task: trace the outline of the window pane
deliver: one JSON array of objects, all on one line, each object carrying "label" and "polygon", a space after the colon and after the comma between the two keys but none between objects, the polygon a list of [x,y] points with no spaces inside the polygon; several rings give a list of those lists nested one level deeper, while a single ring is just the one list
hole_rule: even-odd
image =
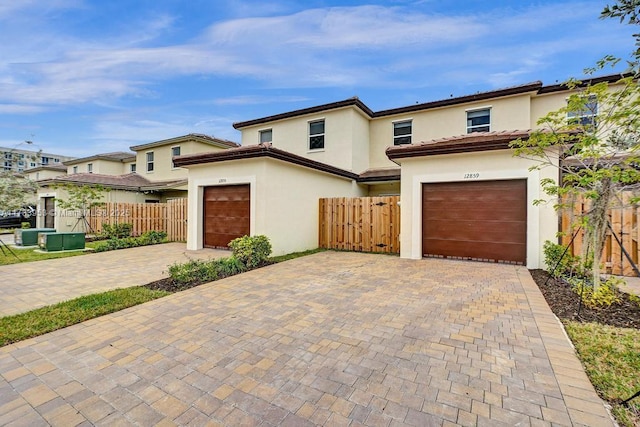
[{"label": "window pane", "polygon": [[411,144],[411,136],[401,136],[403,137],[398,137],[394,138],[394,145]]},{"label": "window pane", "polygon": [[181,148],[179,147],[173,147],[172,150],[172,155],[175,156],[179,156],[181,151]]},{"label": "window pane", "polygon": [[263,130],[265,131],[260,131],[260,143],[267,143],[272,142],[272,130]]},{"label": "window pane", "polygon": [[394,123],[394,136],[410,135],[412,132],[412,122],[410,121],[405,121],[407,122],[402,122]]},{"label": "window pane", "polygon": [[479,126],[477,127],[469,128],[468,131],[468,133],[479,132],[488,132],[490,131],[490,127],[488,126]]},{"label": "window pane", "polygon": [[324,134],[325,130],[325,126],[324,119],[323,121],[311,122],[309,126],[310,126],[310,135]]},{"label": "window pane", "polygon": [[152,152],[150,152],[146,154],[147,160],[147,161],[152,162],[154,159],[154,153]]},{"label": "window pane", "polygon": [[324,135],[319,135],[321,136],[314,136],[310,137],[310,149],[320,149],[324,148]]}]

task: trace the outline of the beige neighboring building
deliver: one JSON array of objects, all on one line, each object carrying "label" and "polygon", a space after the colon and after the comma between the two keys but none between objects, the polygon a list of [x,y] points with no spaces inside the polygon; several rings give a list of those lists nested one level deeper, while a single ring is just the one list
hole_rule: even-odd
[{"label": "beige neighboring building", "polygon": [[168,200],[187,197],[187,170],[174,166],[172,158],[184,153],[215,152],[239,146],[233,142],[199,134],[189,134],[183,136],[130,147],[133,152],[110,152],[66,161],[62,167],[30,171],[30,177],[37,180],[40,188],[38,192],[38,211],[42,213],[37,220],[36,227],[52,227],[61,232],[78,230],[77,213],[64,211],[56,207],[56,199],[67,199],[68,193],[64,187],[68,185],[100,186],[108,190],[104,192],[103,202],[139,203],[155,203],[164,202]]},{"label": "beige neighboring building", "polygon": [[[545,240],[555,240],[559,225],[556,213],[550,205],[533,205],[534,200],[544,198],[540,183],[545,178],[557,179],[557,169],[531,171],[532,161],[514,157],[508,143],[518,138],[527,138],[531,129],[535,129],[539,118],[566,105],[569,90],[564,85],[545,85],[539,82],[381,111],[372,111],[358,97],[233,124],[242,134],[242,146],[217,153],[182,155],[174,163],[189,170],[189,212],[188,249],[225,246],[230,239],[245,234],[264,234],[270,238],[276,255],[315,248],[318,244],[318,199],[324,197],[350,197],[384,195],[401,195],[401,257],[417,259],[427,256],[500,261],[523,264],[530,268],[543,267],[542,245]],[[614,82],[621,76],[607,76],[592,80]]]}]

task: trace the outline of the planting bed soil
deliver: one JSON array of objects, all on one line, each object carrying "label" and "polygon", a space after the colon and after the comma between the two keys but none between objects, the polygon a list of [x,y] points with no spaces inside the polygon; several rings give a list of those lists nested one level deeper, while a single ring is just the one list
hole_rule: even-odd
[{"label": "planting bed soil", "polygon": [[581,322],[593,322],[618,327],[640,329],[640,302],[632,301],[629,295],[623,292],[619,292],[620,301],[608,307],[596,308],[590,308],[583,305],[580,308],[580,298],[571,288],[569,284],[561,280],[554,279],[544,270],[537,269],[529,271],[545,298],[552,311],[558,318]]}]

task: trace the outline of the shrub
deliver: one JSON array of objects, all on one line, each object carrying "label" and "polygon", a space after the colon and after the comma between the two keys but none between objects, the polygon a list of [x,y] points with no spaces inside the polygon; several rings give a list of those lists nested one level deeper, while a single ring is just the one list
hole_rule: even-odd
[{"label": "shrub", "polygon": [[543,245],[543,249],[547,271],[556,278],[565,275],[578,267],[580,260],[578,256],[573,256],[566,250],[566,246],[560,245],[547,240]]},{"label": "shrub", "polygon": [[125,238],[130,237],[132,232],[133,224],[129,223],[116,223],[114,224],[103,224],[102,227],[101,237],[108,239],[121,239]]},{"label": "shrub", "polygon": [[218,278],[217,273],[211,261],[195,260],[191,260],[185,263],[175,263],[169,266],[168,271],[171,278],[177,283],[183,285],[216,280]]},{"label": "shrub", "polygon": [[27,229],[31,228],[31,224],[28,222],[22,222],[21,224],[21,228],[23,229]]},{"label": "shrub", "polygon": [[266,236],[262,235],[256,236],[245,236],[232,240],[229,245],[233,251],[233,256],[245,265],[249,269],[255,268],[266,262],[272,250],[269,240]]},{"label": "shrub", "polygon": [[245,265],[233,256],[229,257],[209,260],[191,260],[183,264],[175,263],[168,267],[170,278],[180,285],[185,285],[208,282],[238,274],[248,270]]},{"label": "shrub", "polygon": [[594,286],[585,279],[575,276],[567,280],[572,286],[573,291],[582,296],[582,300],[585,305],[591,308],[604,307],[608,307],[620,300],[618,291],[619,285],[625,281],[617,276],[611,276],[605,281],[600,283],[597,290],[594,291]]},{"label": "shrub", "polygon": [[167,234],[165,232],[149,231],[138,237],[114,238],[98,243],[94,249],[96,252],[100,252],[121,249],[157,244],[166,241]]}]

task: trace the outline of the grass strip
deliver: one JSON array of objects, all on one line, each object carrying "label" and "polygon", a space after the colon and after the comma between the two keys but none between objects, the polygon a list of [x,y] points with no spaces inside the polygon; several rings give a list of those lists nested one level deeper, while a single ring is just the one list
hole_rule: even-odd
[{"label": "grass strip", "polygon": [[168,295],[170,292],[151,290],[141,287],[133,287],[117,289],[97,294],[85,296],[15,315],[0,318],[0,347],[69,326],[103,315],[111,313],[136,305]]},{"label": "grass strip", "polygon": [[291,253],[279,256],[271,257],[268,260],[273,263],[277,263],[294,259],[310,255],[317,253],[326,251],[328,249],[320,248],[304,251]]},{"label": "grass strip", "polygon": [[566,322],[565,327],[592,383],[602,398],[609,402],[612,406],[612,412],[621,426],[640,426],[640,397],[629,402],[628,406],[624,406],[619,403],[630,397],[640,389],[640,330],[614,327],[593,323]]},{"label": "grass strip", "polygon": [[[29,262],[70,257],[82,255],[89,253],[94,253],[91,251],[85,251],[53,252],[39,253],[34,251],[38,248],[28,249],[18,249],[11,247],[12,252],[20,259],[18,259],[5,248],[4,251],[0,251],[0,266],[14,264],[22,262]],[[86,248],[93,248],[97,242],[86,242]]]}]

